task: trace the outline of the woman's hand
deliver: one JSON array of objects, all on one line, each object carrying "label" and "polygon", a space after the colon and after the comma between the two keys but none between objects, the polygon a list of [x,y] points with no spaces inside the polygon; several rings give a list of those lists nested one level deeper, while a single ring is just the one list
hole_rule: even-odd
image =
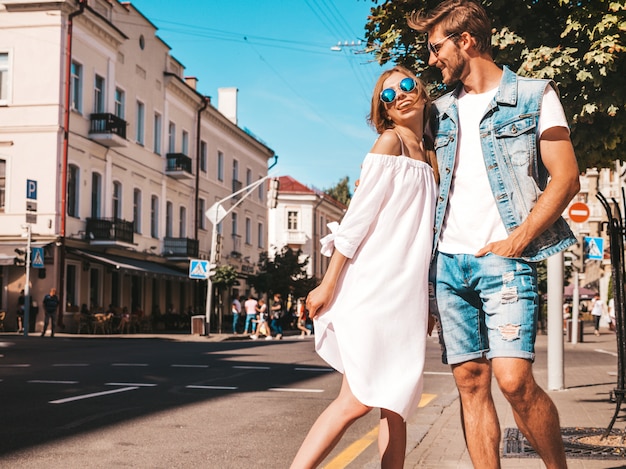
[{"label": "woman's hand", "polygon": [[320,285],[309,293],[306,300],[306,306],[309,313],[309,317],[313,319],[322,314],[333,299],[334,295],[334,285],[329,286],[323,282]]}]

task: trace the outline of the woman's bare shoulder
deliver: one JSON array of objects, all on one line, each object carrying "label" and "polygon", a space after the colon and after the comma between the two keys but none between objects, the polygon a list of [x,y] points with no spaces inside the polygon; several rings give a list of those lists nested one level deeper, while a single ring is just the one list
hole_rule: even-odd
[{"label": "woman's bare shoulder", "polygon": [[401,145],[399,137],[393,129],[387,129],[381,134],[375,142],[370,152],[371,153],[390,155],[401,155]]}]

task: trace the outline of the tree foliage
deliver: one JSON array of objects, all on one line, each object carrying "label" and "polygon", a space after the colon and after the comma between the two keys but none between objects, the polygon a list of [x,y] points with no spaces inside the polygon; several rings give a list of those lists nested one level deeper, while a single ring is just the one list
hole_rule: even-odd
[{"label": "tree foliage", "polygon": [[295,251],[286,246],[272,257],[271,259],[267,252],[261,253],[259,261],[259,272],[257,275],[250,277],[249,281],[258,293],[268,293],[270,296],[276,293],[280,293],[285,299],[290,292],[296,297],[304,297],[314,287],[316,282],[314,278],[308,277],[306,269],[310,258],[302,259],[302,250]]},{"label": "tree foliage", "polygon": [[341,203],[347,206],[351,200],[352,194],[350,190],[349,177],[345,176],[334,186],[328,189],[324,189],[324,193],[330,196]]},{"label": "tree foliage", "polygon": [[221,289],[233,285],[237,278],[237,270],[233,267],[229,265],[218,265],[215,270],[215,274],[212,279],[213,284],[217,286]]},{"label": "tree foliage", "polygon": [[[610,166],[613,160],[623,159],[626,148],[626,87],[622,81],[626,73],[626,1],[584,0],[481,0],[492,20],[494,31],[492,39],[495,62],[508,66],[521,75],[554,79],[558,85],[564,108],[572,129],[572,139],[581,168]],[[380,64],[390,62],[404,65],[414,70],[430,87],[434,96],[445,91],[439,71],[434,67],[428,67],[427,37],[410,29],[406,17],[410,11],[434,8],[441,0],[372,0],[374,5],[365,28],[368,53],[373,53]]]}]

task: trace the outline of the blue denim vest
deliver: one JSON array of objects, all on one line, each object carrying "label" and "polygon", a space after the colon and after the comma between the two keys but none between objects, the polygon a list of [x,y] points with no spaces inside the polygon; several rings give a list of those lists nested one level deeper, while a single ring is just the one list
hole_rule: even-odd
[{"label": "blue denim vest", "polygon": [[[481,120],[480,135],[483,155],[492,192],[506,230],[509,234],[524,221],[545,189],[549,174],[541,161],[536,134],[543,94],[548,84],[556,88],[553,81],[523,78],[504,67],[503,74],[498,90]],[[458,132],[458,115],[457,100],[462,84],[456,90],[437,99],[433,106],[432,127],[440,175],[440,186],[435,218],[434,248],[436,248],[445,216],[457,148]],[[530,243],[521,256],[528,261],[540,261],[571,246],[576,240],[566,222],[561,216],[554,224]]]}]

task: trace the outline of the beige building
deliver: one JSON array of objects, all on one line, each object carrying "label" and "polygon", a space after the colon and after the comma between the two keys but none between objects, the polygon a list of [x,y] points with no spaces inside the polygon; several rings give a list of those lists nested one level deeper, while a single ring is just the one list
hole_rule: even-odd
[{"label": "beige building", "polygon": [[285,245],[296,251],[301,249],[303,258],[308,256],[307,275],[321,279],[329,263],[329,259],[320,253],[320,239],[330,232],[327,225],[332,222],[339,222],[346,211],[347,207],[321,191],[306,186],[289,176],[283,176],[279,178],[280,183],[277,207],[269,212],[269,243],[270,253],[280,251]]},{"label": "beige building", "polygon": [[[30,223],[33,247],[44,247],[44,269],[32,269],[29,284],[33,301],[39,302],[52,285],[59,290],[66,326],[71,329],[75,310],[84,303],[93,311],[112,306],[140,310],[147,316],[172,310],[204,312],[206,281],[188,279],[189,259],[209,259],[211,226],[204,213],[215,202],[267,175],[268,164],[275,162],[273,150],[237,126],[237,89],[219,89],[218,105],[198,91],[196,78],[186,76],[184,66],[170,54],[170,48],[156,34],[156,27],[129,3],[112,0],[0,0],[0,265],[0,309],[7,311],[6,329],[13,327],[18,294],[26,286],[25,267],[15,265],[16,249],[26,248],[26,221]],[[247,292],[246,276],[253,274],[260,253],[268,249],[266,236],[268,225],[265,185],[253,190],[220,225],[219,264],[231,264],[239,274],[238,285],[223,297]]]}]

